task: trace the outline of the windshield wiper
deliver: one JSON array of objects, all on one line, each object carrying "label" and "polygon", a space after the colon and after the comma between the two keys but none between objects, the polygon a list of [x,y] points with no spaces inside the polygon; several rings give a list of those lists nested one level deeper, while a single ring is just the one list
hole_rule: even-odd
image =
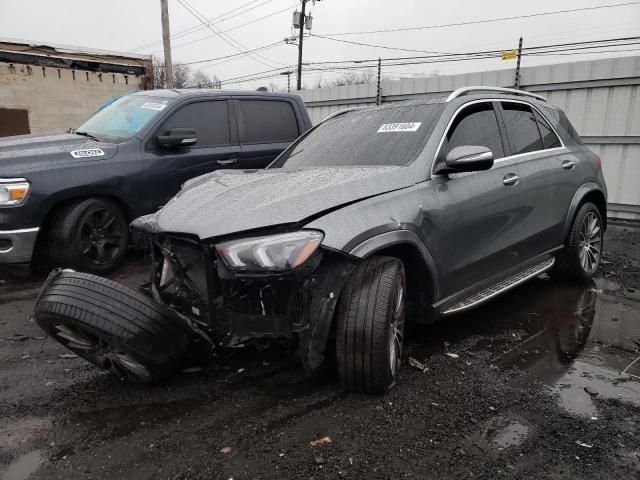
[{"label": "windshield wiper", "polygon": [[99,138],[92,134],[88,132],[84,131],[77,131],[77,129],[74,133],[78,135],[84,136],[96,141],[100,142],[101,141]]}]

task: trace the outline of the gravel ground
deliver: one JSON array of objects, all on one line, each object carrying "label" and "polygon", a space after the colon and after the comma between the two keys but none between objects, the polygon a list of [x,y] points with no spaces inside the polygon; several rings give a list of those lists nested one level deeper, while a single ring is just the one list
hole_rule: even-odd
[{"label": "gravel ground", "polygon": [[[639,478],[640,469],[640,362],[628,367],[640,354],[640,228],[612,226],[607,233],[605,258],[599,279],[592,285],[578,286],[538,279],[474,311],[427,327],[411,329],[407,355],[413,365],[404,364],[398,387],[385,396],[366,396],[341,393],[331,366],[307,378],[287,352],[243,350],[228,358],[202,365],[199,371],[180,374],[166,384],[150,388],[123,384],[82,361],[48,338],[28,320],[39,281],[4,280],[0,285],[0,479],[122,479],[427,478]],[[146,278],[146,260],[135,257],[113,278],[133,287]]]}]

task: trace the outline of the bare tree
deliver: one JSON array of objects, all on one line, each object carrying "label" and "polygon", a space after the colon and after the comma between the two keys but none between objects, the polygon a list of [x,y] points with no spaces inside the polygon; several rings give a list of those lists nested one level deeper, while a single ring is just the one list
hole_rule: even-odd
[{"label": "bare tree", "polygon": [[152,59],[153,81],[153,89],[160,89],[164,88],[165,82],[165,71],[164,62],[159,58],[153,55]]},{"label": "bare tree", "polygon": [[192,84],[192,74],[191,69],[188,65],[182,64],[174,64],[173,67],[174,84],[174,88],[180,89],[183,88],[189,88]]},{"label": "bare tree", "polygon": [[359,73],[346,73],[340,77],[331,81],[327,82],[326,86],[342,86],[375,83],[375,75],[370,71],[363,71]]}]

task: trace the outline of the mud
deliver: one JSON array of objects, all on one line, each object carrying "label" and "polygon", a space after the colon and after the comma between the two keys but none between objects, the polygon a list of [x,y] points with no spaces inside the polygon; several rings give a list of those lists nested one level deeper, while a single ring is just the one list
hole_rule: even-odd
[{"label": "mud", "polygon": [[[639,478],[640,472],[640,340],[640,229],[613,225],[607,233],[605,262],[595,283],[579,286],[539,278],[476,310],[427,327],[410,329],[407,355],[425,364],[423,370],[404,364],[397,388],[381,398],[341,393],[331,364],[310,378],[305,375],[288,351],[275,349],[264,352],[245,349],[228,358],[198,366],[155,388],[123,384],[68,353],[41,333],[28,319],[39,282],[7,280],[0,283],[0,480],[75,478],[109,479],[440,478]],[[140,284],[147,274],[144,258],[134,258],[114,278],[133,287]],[[325,437],[331,439],[312,447],[310,442]]]}]

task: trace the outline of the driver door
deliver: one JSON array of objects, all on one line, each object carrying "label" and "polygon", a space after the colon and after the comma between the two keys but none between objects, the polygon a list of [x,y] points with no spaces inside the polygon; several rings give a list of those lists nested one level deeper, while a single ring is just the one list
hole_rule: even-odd
[{"label": "driver door", "polygon": [[[153,208],[158,209],[177,193],[183,183],[192,178],[223,168],[236,168],[240,166],[241,153],[234,121],[231,115],[231,109],[228,100],[214,100],[196,101],[182,105],[165,119],[147,143],[144,153]],[[168,149],[159,147],[154,138],[173,128],[191,128],[196,130],[197,140],[194,146]]]},{"label": "driver door", "polygon": [[443,212],[443,229],[438,257],[443,298],[475,285],[521,262],[521,244],[525,240],[526,230],[523,224],[527,216],[527,208],[521,184],[521,174],[517,159],[504,157],[507,150],[493,102],[474,102],[459,110],[448,129],[435,162],[442,162],[449,151],[458,146],[485,146],[493,152],[494,164],[490,170],[434,176],[436,190]]}]

